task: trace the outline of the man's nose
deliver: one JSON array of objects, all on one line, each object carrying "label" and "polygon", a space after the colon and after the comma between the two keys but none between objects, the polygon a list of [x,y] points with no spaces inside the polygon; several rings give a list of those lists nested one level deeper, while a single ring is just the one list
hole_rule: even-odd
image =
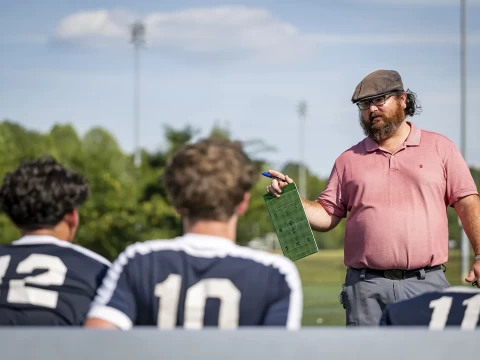
[{"label": "man's nose", "polygon": [[378,107],[371,102],[370,105],[369,109],[371,113],[372,113],[377,110],[378,110]]}]

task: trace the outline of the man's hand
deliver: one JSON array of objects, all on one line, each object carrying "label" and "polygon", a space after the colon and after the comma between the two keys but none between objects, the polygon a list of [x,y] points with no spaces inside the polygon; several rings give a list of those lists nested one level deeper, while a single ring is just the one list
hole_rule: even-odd
[{"label": "man's hand", "polygon": [[271,194],[277,197],[279,197],[282,191],[281,189],[288,184],[293,183],[293,180],[286,175],[274,170],[268,170],[268,174],[269,173],[274,176],[281,179],[283,179],[286,181],[279,181],[275,179],[272,179],[271,184],[266,187],[266,191]]},{"label": "man's hand", "polygon": [[478,261],[475,261],[471,269],[469,274],[465,279],[465,281],[470,282],[468,283],[473,282],[477,277],[477,282],[476,286],[480,288],[480,284],[478,281],[479,278],[480,280],[480,260],[476,260]]},{"label": "man's hand", "polygon": [[[471,243],[475,256],[480,255],[480,197],[475,194],[474,195],[470,195],[460,199],[454,205],[456,211],[460,219],[465,232]],[[480,260],[476,260],[471,269],[469,275],[464,279],[468,282],[475,281],[475,277],[480,278]],[[479,287],[478,280],[477,279],[477,287]]]},{"label": "man's hand", "polygon": [[[340,222],[341,218],[330,214],[325,210],[321,204],[315,201],[311,201],[301,198],[302,203],[308,220],[313,230],[323,232],[333,229]],[[293,183],[292,179],[286,175],[274,170],[268,170],[268,173],[280,179],[284,179],[286,181],[279,181],[275,179],[272,179],[271,184],[266,187],[266,191],[274,196],[279,197],[282,191],[282,188],[288,184]]]}]

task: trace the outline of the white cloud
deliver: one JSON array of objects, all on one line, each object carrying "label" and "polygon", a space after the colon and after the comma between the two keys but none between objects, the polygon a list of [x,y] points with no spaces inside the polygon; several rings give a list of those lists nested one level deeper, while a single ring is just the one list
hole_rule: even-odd
[{"label": "white cloud", "polygon": [[[313,43],[307,35],[300,33],[295,26],[281,21],[265,10],[238,6],[227,6],[215,8],[192,9],[170,12],[151,13],[142,19],[146,26],[147,41],[150,46],[162,46],[190,52],[212,54],[234,52],[238,52],[240,56],[247,56],[259,61],[273,62],[286,61],[308,56],[313,47]],[[120,43],[127,43],[129,35],[129,25],[134,21],[135,17],[133,13],[103,10],[77,13],[64,18],[57,27],[55,38],[61,41],[95,46]]]},{"label": "white cloud", "polygon": [[[293,62],[309,58],[322,44],[390,44],[394,45],[405,44],[459,44],[459,37],[446,35],[428,36],[393,34],[329,34],[304,33],[292,24],[282,21],[266,10],[241,6],[224,6],[226,7],[188,9],[179,11],[150,13],[142,19],[146,26],[146,38],[149,46],[177,51],[218,56],[226,55],[241,59],[249,59],[256,62],[271,63],[284,63]],[[92,46],[127,45],[129,40],[129,27],[137,18],[132,12],[116,10],[98,10],[94,11],[75,13],[61,20],[56,29],[55,40],[62,42]],[[480,37],[476,35],[469,35],[469,43],[480,43]]]},{"label": "white cloud", "polygon": [[56,29],[55,40],[62,41],[70,43],[74,43],[97,46],[108,45],[122,42],[128,39],[129,26],[135,19],[135,15],[131,12],[119,10],[98,10],[94,11],[79,12],[68,16],[61,20]]}]

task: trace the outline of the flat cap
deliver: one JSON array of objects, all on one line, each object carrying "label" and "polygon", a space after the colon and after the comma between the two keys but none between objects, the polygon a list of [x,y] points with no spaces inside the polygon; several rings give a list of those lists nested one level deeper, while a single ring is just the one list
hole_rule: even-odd
[{"label": "flat cap", "polygon": [[379,96],[394,91],[404,91],[403,84],[400,74],[396,71],[392,70],[377,70],[367,75],[357,86],[352,96],[352,102],[355,103],[367,99]]}]

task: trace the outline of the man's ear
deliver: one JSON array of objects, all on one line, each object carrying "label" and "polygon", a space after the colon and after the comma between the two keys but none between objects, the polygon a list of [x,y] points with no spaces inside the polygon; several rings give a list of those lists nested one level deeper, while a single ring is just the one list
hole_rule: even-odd
[{"label": "man's ear", "polygon": [[73,210],[66,214],[64,216],[63,220],[66,222],[70,229],[74,230],[75,231],[78,227],[80,219],[79,218],[79,214],[77,209],[73,209]]},{"label": "man's ear", "polygon": [[245,214],[245,213],[248,209],[249,203],[251,197],[250,193],[245,193],[241,202],[238,206],[236,212],[238,216],[241,216]]},{"label": "man's ear", "polygon": [[404,92],[401,97],[402,103],[403,110],[404,109],[406,109],[406,106],[407,94],[408,93]]}]

